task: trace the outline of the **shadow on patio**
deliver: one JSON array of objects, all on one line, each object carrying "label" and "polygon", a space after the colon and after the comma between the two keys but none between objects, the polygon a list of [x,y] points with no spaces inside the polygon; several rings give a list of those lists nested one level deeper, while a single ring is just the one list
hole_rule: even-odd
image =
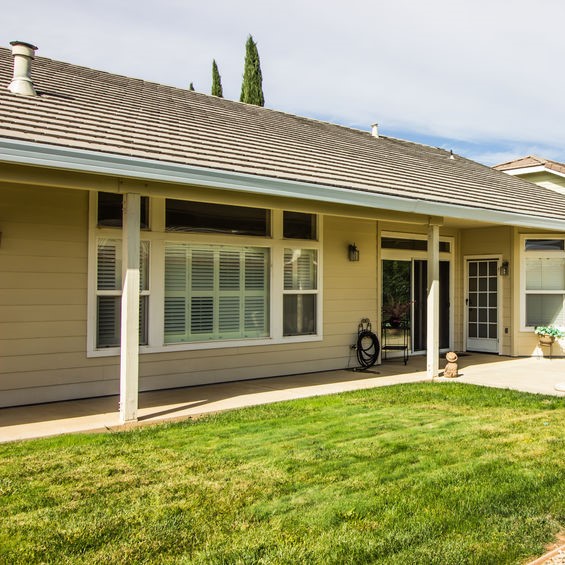
[{"label": "shadow on patio", "polygon": [[[298,398],[404,383],[427,381],[424,357],[411,357],[406,367],[400,360],[390,360],[365,372],[340,370],[172,389],[140,393],[139,424],[186,418],[219,411]],[[104,397],[0,409],[0,441],[8,441],[76,432],[119,429],[118,410],[118,396]],[[459,357],[460,377],[456,379],[438,378],[438,382],[451,381],[513,389],[529,392],[565,396],[564,392],[555,391],[555,384],[565,381],[565,359],[512,358],[489,355],[472,354]]]}]

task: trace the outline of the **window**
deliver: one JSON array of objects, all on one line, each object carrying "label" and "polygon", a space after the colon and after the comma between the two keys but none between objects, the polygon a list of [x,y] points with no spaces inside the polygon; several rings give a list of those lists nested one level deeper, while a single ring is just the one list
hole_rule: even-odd
[{"label": "window", "polygon": [[[123,217],[122,213],[123,197],[121,194],[98,192],[97,225],[103,227],[122,227],[122,221]],[[141,206],[140,227],[143,229],[148,229],[149,222],[148,221],[148,197],[141,197]]]},{"label": "window", "polygon": [[531,327],[546,325],[565,326],[565,255],[563,239],[527,239],[524,246],[525,262],[524,283],[525,305],[525,327]]},{"label": "window", "polygon": [[201,232],[223,233],[239,235],[266,236],[270,235],[270,214],[268,210],[264,209],[225,205],[178,200],[166,199],[166,231]]},{"label": "window", "polygon": [[268,309],[269,291],[268,283],[269,261],[269,250],[264,248],[220,246],[203,246],[180,243],[167,243],[165,249],[165,343],[185,342],[218,339],[255,338],[269,336]]},{"label": "window", "polygon": [[286,239],[294,239],[315,240],[317,239],[316,226],[316,215],[307,213],[284,211],[283,214],[283,237]]},{"label": "window", "polygon": [[[427,251],[427,240],[423,239],[411,239],[387,237],[381,237],[381,247],[384,249],[400,249],[404,250]],[[439,252],[450,253],[450,243],[446,241],[439,241]]]},{"label": "window", "polygon": [[[96,309],[97,321],[96,348],[118,347],[120,343],[121,319],[122,271],[121,252],[121,240],[111,239],[99,239],[97,246],[97,260]],[[147,333],[148,301],[149,292],[148,281],[149,242],[141,242],[140,255],[140,333],[139,340],[142,345],[147,344]]]},{"label": "window", "polygon": [[[160,198],[151,203],[151,228],[141,233],[140,296],[140,343],[143,353],[192,350],[321,340],[321,245],[319,239],[323,221],[315,214],[205,203]],[[90,196],[88,310],[88,356],[118,355],[121,340],[122,264],[121,195],[92,192]]]},{"label": "window", "polygon": [[311,249],[288,249],[284,249],[284,279],[283,302],[283,336],[310,335],[316,334],[317,302],[317,250]]}]

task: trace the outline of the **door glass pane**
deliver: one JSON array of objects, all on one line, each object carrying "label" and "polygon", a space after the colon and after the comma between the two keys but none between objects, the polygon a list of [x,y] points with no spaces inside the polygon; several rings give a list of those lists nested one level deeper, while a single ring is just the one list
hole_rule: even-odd
[{"label": "door glass pane", "polygon": [[487,338],[488,336],[488,324],[484,324],[482,323],[478,325],[479,333],[478,337],[481,338]]}]

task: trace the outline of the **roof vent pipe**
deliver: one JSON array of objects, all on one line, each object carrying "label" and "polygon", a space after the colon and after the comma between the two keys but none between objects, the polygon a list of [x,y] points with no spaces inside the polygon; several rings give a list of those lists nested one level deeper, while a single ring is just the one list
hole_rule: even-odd
[{"label": "roof vent pipe", "polygon": [[379,138],[378,125],[378,123],[374,123],[371,127],[371,135],[376,138]]},{"label": "roof vent pipe", "polygon": [[31,63],[35,56],[35,51],[38,49],[34,45],[20,41],[12,41],[12,54],[14,59],[13,78],[8,87],[11,93],[27,96],[37,96],[31,77]]}]

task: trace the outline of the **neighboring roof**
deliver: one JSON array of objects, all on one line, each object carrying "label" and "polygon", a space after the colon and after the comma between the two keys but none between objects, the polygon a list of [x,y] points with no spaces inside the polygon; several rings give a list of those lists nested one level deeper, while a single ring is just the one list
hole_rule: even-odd
[{"label": "neighboring roof", "polygon": [[299,182],[314,187],[321,185],[412,200],[560,220],[565,220],[565,197],[548,190],[541,199],[539,193],[545,189],[458,156],[451,158],[449,151],[382,136],[377,139],[367,132],[176,88],[129,78],[40,57],[33,61],[32,77],[39,96],[28,97],[11,94],[6,88],[12,77],[12,58],[10,50],[0,47],[0,138],[50,146],[56,146],[200,167],[214,171],[226,171]]},{"label": "neighboring roof", "polygon": [[565,174],[565,164],[533,156],[527,156],[509,162],[498,165],[492,168],[501,171],[509,171],[519,169],[525,169],[533,167],[543,167],[546,169],[555,171],[559,173]]}]

